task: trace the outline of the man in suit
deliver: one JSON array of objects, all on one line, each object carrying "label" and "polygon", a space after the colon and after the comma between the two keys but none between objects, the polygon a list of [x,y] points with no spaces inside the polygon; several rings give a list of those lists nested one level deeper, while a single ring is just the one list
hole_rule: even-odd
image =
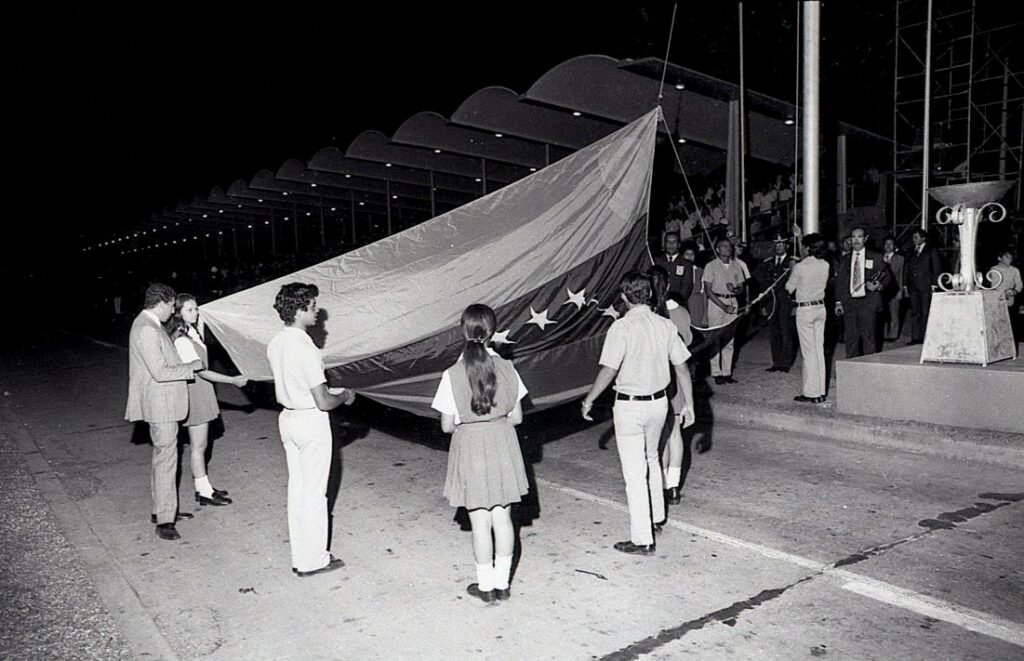
[{"label": "man in suit", "polygon": [[177,441],[178,423],[188,417],[187,381],[194,378],[194,372],[204,368],[200,360],[184,365],[163,325],[174,311],[175,291],[166,285],[154,282],[145,291],[144,308],[132,324],[129,339],[129,380],[126,419],[133,422],[144,421],[148,423],[153,447],[151,475],[152,510],[157,536],[170,541],[180,538],[175,526],[176,519],[192,517],[177,513],[178,504],[176,478],[178,463]]},{"label": "man in suit", "polygon": [[851,253],[841,258],[834,284],[836,314],[844,318],[846,357],[852,358],[877,352],[878,315],[883,309],[881,291],[887,282],[889,270],[881,254],[865,249],[867,235],[864,227],[856,227],[851,233]]},{"label": "man in suit", "polygon": [[912,234],[913,248],[904,263],[904,295],[909,299],[911,326],[911,339],[907,344],[919,344],[923,342],[930,309],[932,286],[936,284],[941,271],[941,263],[938,251],[928,245],[926,231],[917,228]]},{"label": "man in suit", "polygon": [[883,259],[889,267],[892,278],[883,291],[883,296],[887,309],[884,337],[886,341],[894,341],[898,339],[901,333],[901,306],[903,298],[903,279],[904,257],[896,252],[895,240],[891,235],[883,240]]},{"label": "man in suit", "polygon": [[785,287],[785,278],[779,279],[793,268],[794,259],[787,254],[787,239],[780,234],[776,234],[773,240],[773,255],[762,261],[758,270],[758,280],[763,291],[775,285],[774,296],[768,296],[764,299],[761,307],[763,315],[767,317],[767,323],[769,328],[772,364],[766,371],[771,372],[789,372],[795,358],[795,322],[792,299]]},{"label": "man in suit", "polygon": [[685,259],[680,252],[681,241],[678,232],[670,231],[665,234],[665,253],[654,260],[655,264],[665,269],[668,274],[669,297],[681,305],[686,306],[692,291],[694,279],[694,263]]}]

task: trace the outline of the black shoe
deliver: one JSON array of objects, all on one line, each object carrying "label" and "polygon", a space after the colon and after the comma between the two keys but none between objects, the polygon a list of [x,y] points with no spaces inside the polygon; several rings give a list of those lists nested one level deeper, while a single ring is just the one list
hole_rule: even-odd
[{"label": "black shoe", "polygon": [[157,524],[155,528],[155,532],[161,539],[168,540],[176,540],[180,539],[180,535],[176,529],[174,523],[164,523],[162,524]]},{"label": "black shoe", "polygon": [[802,395],[798,395],[793,398],[795,402],[808,403],[816,403],[818,398],[813,398]]},{"label": "black shoe", "polygon": [[655,545],[654,543],[647,545],[637,545],[630,541],[625,541],[614,544],[613,548],[618,551],[629,554],[648,555],[653,555],[655,551]]},{"label": "black shoe", "polygon": [[291,568],[295,574],[300,577],[306,577],[326,573],[346,566],[343,560],[337,557],[331,556],[329,563],[323,567],[314,570],[306,571],[300,571],[295,568]]},{"label": "black shoe", "polygon": [[[192,519],[194,516],[193,514],[186,512],[178,512],[175,517],[175,521],[188,520]],[[151,523],[156,524],[157,522],[157,518],[155,514],[151,514]]]},{"label": "black shoe", "polygon": [[678,505],[681,501],[681,497],[680,490],[678,487],[674,487],[666,490],[665,499],[666,503],[673,505]]},{"label": "black shoe", "polygon": [[732,384],[739,383],[730,375],[723,377],[724,384],[725,383]]},{"label": "black shoe", "polygon": [[497,601],[504,601],[510,599],[510,588],[500,589],[495,588],[492,592],[493,599]]},{"label": "black shoe", "polygon": [[825,396],[820,396],[813,399],[814,403],[818,403],[818,404],[826,402],[827,400]]},{"label": "black shoe", "polygon": [[225,498],[229,495],[229,492],[225,490],[220,490],[215,488],[214,487],[213,492],[215,496],[219,496]]},{"label": "black shoe", "polygon": [[715,384],[716,384],[720,385],[724,383],[724,381],[723,377],[719,376],[715,376],[713,377]]},{"label": "black shoe", "polygon": [[495,597],[495,590],[485,591],[480,590],[478,583],[473,583],[468,586],[466,591],[469,595],[477,598],[486,603],[490,603],[494,601]]},{"label": "black shoe", "polygon": [[790,367],[779,367],[778,369],[777,367],[777,371],[783,373],[789,373],[790,369]]},{"label": "black shoe", "polygon": [[213,497],[208,498],[197,492],[195,494],[196,502],[201,506],[224,506],[233,503],[231,499],[218,495],[215,491]]},{"label": "black shoe", "polygon": [[781,368],[774,366],[773,366],[766,369],[765,372],[776,372],[781,370]]}]

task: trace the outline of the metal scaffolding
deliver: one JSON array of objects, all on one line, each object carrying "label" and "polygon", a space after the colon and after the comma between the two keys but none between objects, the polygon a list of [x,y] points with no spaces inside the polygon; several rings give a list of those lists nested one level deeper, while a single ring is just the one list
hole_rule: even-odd
[{"label": "metal scaffolding", "polygon": [[[975,0],[896,0],[893,125],[893,196],[890,221],[897,235],[931,223],[931,213],[922,214],[923,189],[929,186],[1000,179],[1020,180],[1024,134],[1024,72],[1020,61],[1010,61],[1011,49],[1019,47],[1021,23],[995,25],[993,16],[980,15]],[[1021,209],[1020,185],[1014,189],[1013,207]],[[927,135],[930,149],[924,149]],[[928,26],[931,13],[930,45]]]}]

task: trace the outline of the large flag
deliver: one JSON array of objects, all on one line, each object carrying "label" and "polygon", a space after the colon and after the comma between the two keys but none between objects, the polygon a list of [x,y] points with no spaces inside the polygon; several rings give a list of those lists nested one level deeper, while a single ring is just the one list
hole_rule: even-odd
[{"label": "large flag", "polygon": [[617,285],[628,270],[648,268],[647,221],[659,108],[622,129],[518,182],[410,229],[332,259],[201,306],[202,316],[242,373],[252,379],[272,379],[265,347],[283,325],[272,305],[282,283],[311,282],[319,287],[318,305],[328,313],[321,328],[312,334],[322,347],[330,385],[344,385],[385,404],[423,415],[436,415],[429,406],[443,371],[458,359],[464,344],[458,326],[462,311],[473,302],[494,307],[499,322],[494,347],[515,364],[530,392],[526,409],[550,407],[585,394],[599,369],[597,363],[606,329],[616,317]]}]

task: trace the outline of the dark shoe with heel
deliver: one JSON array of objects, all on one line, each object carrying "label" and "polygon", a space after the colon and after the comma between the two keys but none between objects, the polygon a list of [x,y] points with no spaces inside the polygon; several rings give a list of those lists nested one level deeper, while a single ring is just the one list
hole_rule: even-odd
[{"label": "dark shoe with heel", "polygon": [[625,541],[614,544],[614,549],[624,553],[649,556],[655,554],[655,544],[643,545],[637,545],[630,541]]},{"label": "dark shoe with heel", "polygon": [[466,593],[486,603],[490,603],[494,601],[495,597],[495,590],[484,591],[480,589],[478,583],[472,583],[467,588]]},{"label": "dark shoe with heel", "polygon": [[673,487],[666,490],[665,495],[665,500],[667,504],[673,505],[677,505],[681,503],[681,498],[680,489],[677,487]]},{"label": "dark shoe with heel", "polygon": [[215,489],[213,497],[208,497],[204,496],[198,492],[195,493],[196,502],[201,506],[223,506],[231,504],[232,500],[223,496],[218,495]]},{"label": "dark shoe with heel", "polygon": [[180,539],[180,535],[176,529],[174,523],[164,523],[162,524],[157,524],[155,528],[155,532],[161,539],[168,540],[176,540]]},{"label": "dark shoe with heel", "polygon": [[504,601],[510,599],[510,588],[500,589],[495,588],[492,592],[494,600],[499,601]]}]

